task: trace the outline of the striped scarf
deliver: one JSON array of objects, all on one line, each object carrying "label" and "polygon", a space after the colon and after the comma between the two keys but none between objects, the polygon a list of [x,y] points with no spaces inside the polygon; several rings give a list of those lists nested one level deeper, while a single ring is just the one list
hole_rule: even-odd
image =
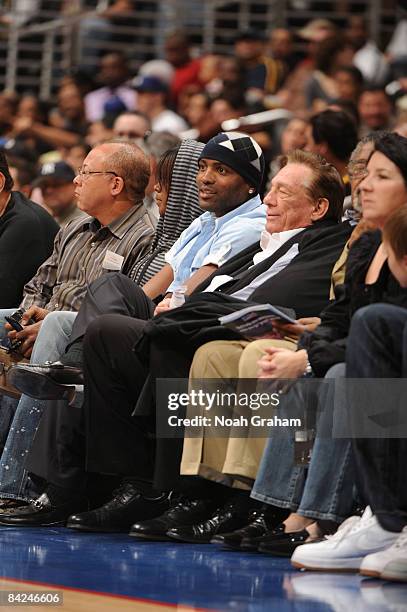
[{"label": "striped scarf", "polygon": [[164,216],[159,219],[156,230],[156,234],[150,252],[138,261],[128,273],[130,278],[142,286],[158,272],[165,264],[165,253],[169,250],[180,235],[192,222],[196,218],[203,212],[198,203],[198,192],[196,181],[199,155],[204,147],[204,144],[191,140],[184,140],[181,144],[175,162],[172,175],[166,210]]}]

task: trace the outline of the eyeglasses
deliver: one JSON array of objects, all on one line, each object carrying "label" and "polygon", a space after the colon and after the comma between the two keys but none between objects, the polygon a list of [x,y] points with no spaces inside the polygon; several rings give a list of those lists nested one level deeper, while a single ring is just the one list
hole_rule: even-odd
[{"label": "eyeglasses", "polygon": [[91,171],[87,169],[82,169],[84,168],[80,167],[77,170],[77,176],[79,176],[82,178],[84,178],[92,174],[111,174],[117,177],[119,177],[119,176],[116,172],[112,171]]},{"label": "eyeglasses", "polygon": [[358,160],[349,163],[347,168],[349,177],[350,179],[359,178],[363,178],[367,176],[368,172],[366,164],[367,164],[367,159],[366,161],[362,160]]},{"label": "eyeglasses", "polygon": [[120,131],[115,134],[119,138],[138,141],[143,141],[145,142],[152,133],[151,130],[147,130],[146,132],[142,133],[137,133],[133,131]]}]

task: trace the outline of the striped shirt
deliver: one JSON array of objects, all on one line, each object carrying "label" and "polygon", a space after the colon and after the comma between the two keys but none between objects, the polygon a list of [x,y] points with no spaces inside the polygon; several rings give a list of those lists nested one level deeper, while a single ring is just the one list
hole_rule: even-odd
[{"label": "striped shirt", "polygon": [[149,251],[154,235],[154,229],[143,204],[135,206],[103,228],[98,220],[90,217],[76,219],[60,230],[55,239],[53,253],[40,267],[34,277],[24,286],[24,297],[21,307],[28,308],[33,305],[45,308],[50,311],[60,310],[78,311],[85,293],[90,283],[108,271],[104,262],[107,251],[123,256],[122,272],[126,273],[138,258],[142,257]]}]

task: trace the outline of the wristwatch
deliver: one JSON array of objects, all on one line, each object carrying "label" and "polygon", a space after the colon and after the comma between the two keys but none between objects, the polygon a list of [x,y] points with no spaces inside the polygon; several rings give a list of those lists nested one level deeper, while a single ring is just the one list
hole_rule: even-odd
[{"label": "wristwatch", "polygon": [[313,372],[312,367],[308,359],[307,358],[307,363],[305,369],[303,373],[303,377],[308,377],[313,376]]}]

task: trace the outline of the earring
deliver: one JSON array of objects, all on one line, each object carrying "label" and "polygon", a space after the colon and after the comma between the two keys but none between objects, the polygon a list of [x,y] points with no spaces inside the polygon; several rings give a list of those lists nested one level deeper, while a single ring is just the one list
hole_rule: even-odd
[{"label": "earring", "polygon": [[250,188],[248,192],[249,194],[253,194],[255,191],[255,189],[254,188]]}]

